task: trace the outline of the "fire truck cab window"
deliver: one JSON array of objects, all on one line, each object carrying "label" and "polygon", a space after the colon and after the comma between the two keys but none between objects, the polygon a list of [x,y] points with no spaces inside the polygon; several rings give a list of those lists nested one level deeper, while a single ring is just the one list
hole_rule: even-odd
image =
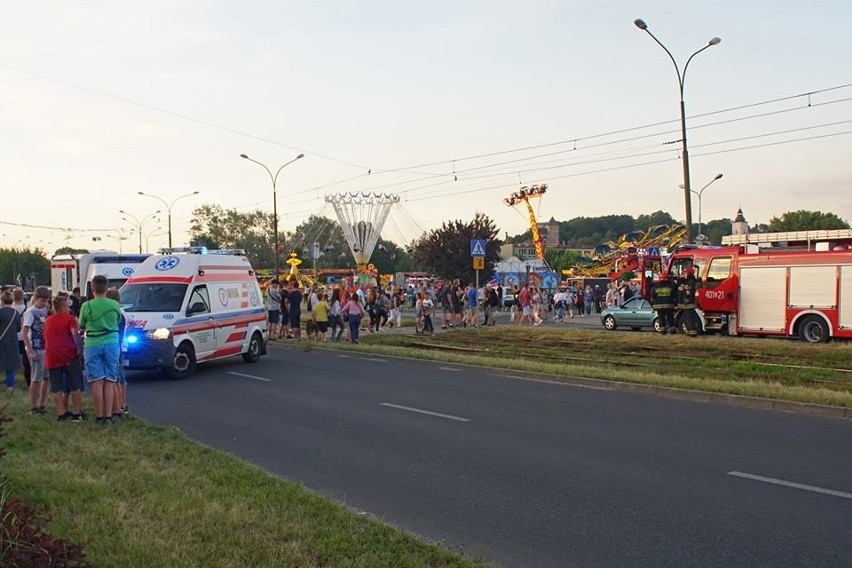
[{"label": "fire truck cab window", "polygon": [[732,257],[718,257],[711,260],[706,279],[706,283],[707,287],[714,287],[731,276]]}]

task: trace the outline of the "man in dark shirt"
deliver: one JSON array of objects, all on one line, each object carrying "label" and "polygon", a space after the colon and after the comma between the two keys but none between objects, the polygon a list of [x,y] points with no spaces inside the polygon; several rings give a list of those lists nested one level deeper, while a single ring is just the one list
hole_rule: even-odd
[{"label": "man in dark shirt", "polygon": [[287,308],[290,328],[296,340],[300,340],[301,314],[302,293],[299,289],[297,278],[290,279],[290,287],[285,300],[287,304]]}]

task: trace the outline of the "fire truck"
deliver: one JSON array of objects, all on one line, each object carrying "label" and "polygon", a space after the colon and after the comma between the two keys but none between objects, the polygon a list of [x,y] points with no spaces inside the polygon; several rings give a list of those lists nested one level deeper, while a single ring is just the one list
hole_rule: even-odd
[{"label": "fire truck", "polygon": [[[632,265],[640,267],[643,293],[648,298],[652,281],[664,267],[671,277],[682,278],[688,266],[694,267],[698,288],[697,295],[703,332],[736,335],[796,337],[808,342],[824,342],[833,339],[852,339],[852,241],[839,238],[807,243],[807,247],[787,246],[762,246],[755,243],[716,247],[686,245],[679,247],[664,261],[656,254],[639,254]],[[792,234],[776,234],[774,244],[793,242]],[[764,236],[759,238],[761,245],[772,245],[771,238]]]},{"label": "fire truck", "polygon": [[704,330],[739,335],[798,337],[807,342],[823,342],[831,338],[852,338],[852,250],[824,251],[784,251],[747,246],[682,249],[672,255],[668,264],[669,275],[680,278],[688,266],[694,266],[696,278],[700,280],[697,297]]}]

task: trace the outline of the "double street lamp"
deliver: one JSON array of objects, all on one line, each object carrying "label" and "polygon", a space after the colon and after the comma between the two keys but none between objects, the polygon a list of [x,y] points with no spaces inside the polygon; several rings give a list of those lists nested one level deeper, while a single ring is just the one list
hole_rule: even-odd
[{"label": "double street lamp", "polygon": [[637,18],[634,23],[639,29],[645,31],[667,53],[675,67],[678,79],[680,98],[680,107],[682,143],[683,183],[686,214],[686,232],[687,242],[692,242],[692,224],[691,193],[693,193],[691,188],[687,138],[685,106],[684,99],[684,85],[687,68],[694,57],[710,47],[717,45],[722,41],[719,37],[714,37],[709,40],[707,45],[696,51],[687,59],[682,71],[670,51],[649,29],[645,21]]},{"label": "double street lamp", "polygon": [[141,219],[123,210],[118,211],[131,219],[124,217],[121,219],[134,225],[138,233],[138,241],[139,253],[142,254],[142,230],[145,224],[146,224],[150,221],[155,220],[156,216],[162,211],[158,210],[153,213],[141,218]]},{"label": "double street lamp", "polygon": [[245,154],[240,154],[241,158],[246,159],[259,165],[265,169],[269,175],[272,182],[273,192],[273,225],[274,247],[274,259],[275,279],[278,280],[280,272],[279,253],[278,214],[277,216],[277,191],[276,189],[278,176],[285,167],[304,157],[304,154],[300,154],[291,160],[282,165],[273,176],[270,169],[263,163],[253,159]]},{"label": "double street lamp", "polygon": [[[703,238],[702,223],[702,199],[703,191],[716,181],[722,178],[723,174],[719,172],[712,180],[706,184],[698,191],[690,190],[691,193],[698,196],[699,204],[698,234],[696,237],[697,240]],[[684,188],[683,184],[681,184],[680,188]]]},{"label": "double street lamp", "polygon": [[168,216],[168,245],[170,249],[172,246],[172,208],[177,201],[184,198],[199,194],[199,191],[195,191],[178,197],[173,200],[169,203],[160,197],[158,196],[138,191],[139,195],[147,196],[159,200],[166,207]]}]

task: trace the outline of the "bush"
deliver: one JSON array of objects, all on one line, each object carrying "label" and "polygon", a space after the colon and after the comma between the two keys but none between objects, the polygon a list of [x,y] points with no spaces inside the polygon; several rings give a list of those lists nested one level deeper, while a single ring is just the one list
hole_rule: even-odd
[{"label": "bush", "polygon": [[[50,520],[48,516],[42,514],[34,508],[24,504],[10,495],[8,478],[3,475],[0,479],[0,566],[12,568],[87,568],[91,566],[85,561],[82,546],[63,539],[50,536],[45,529]],[[0,440],[5,434],[5,423],[12,421],[0,408]],[[0,445],[0,459],[6,453]]]}]

